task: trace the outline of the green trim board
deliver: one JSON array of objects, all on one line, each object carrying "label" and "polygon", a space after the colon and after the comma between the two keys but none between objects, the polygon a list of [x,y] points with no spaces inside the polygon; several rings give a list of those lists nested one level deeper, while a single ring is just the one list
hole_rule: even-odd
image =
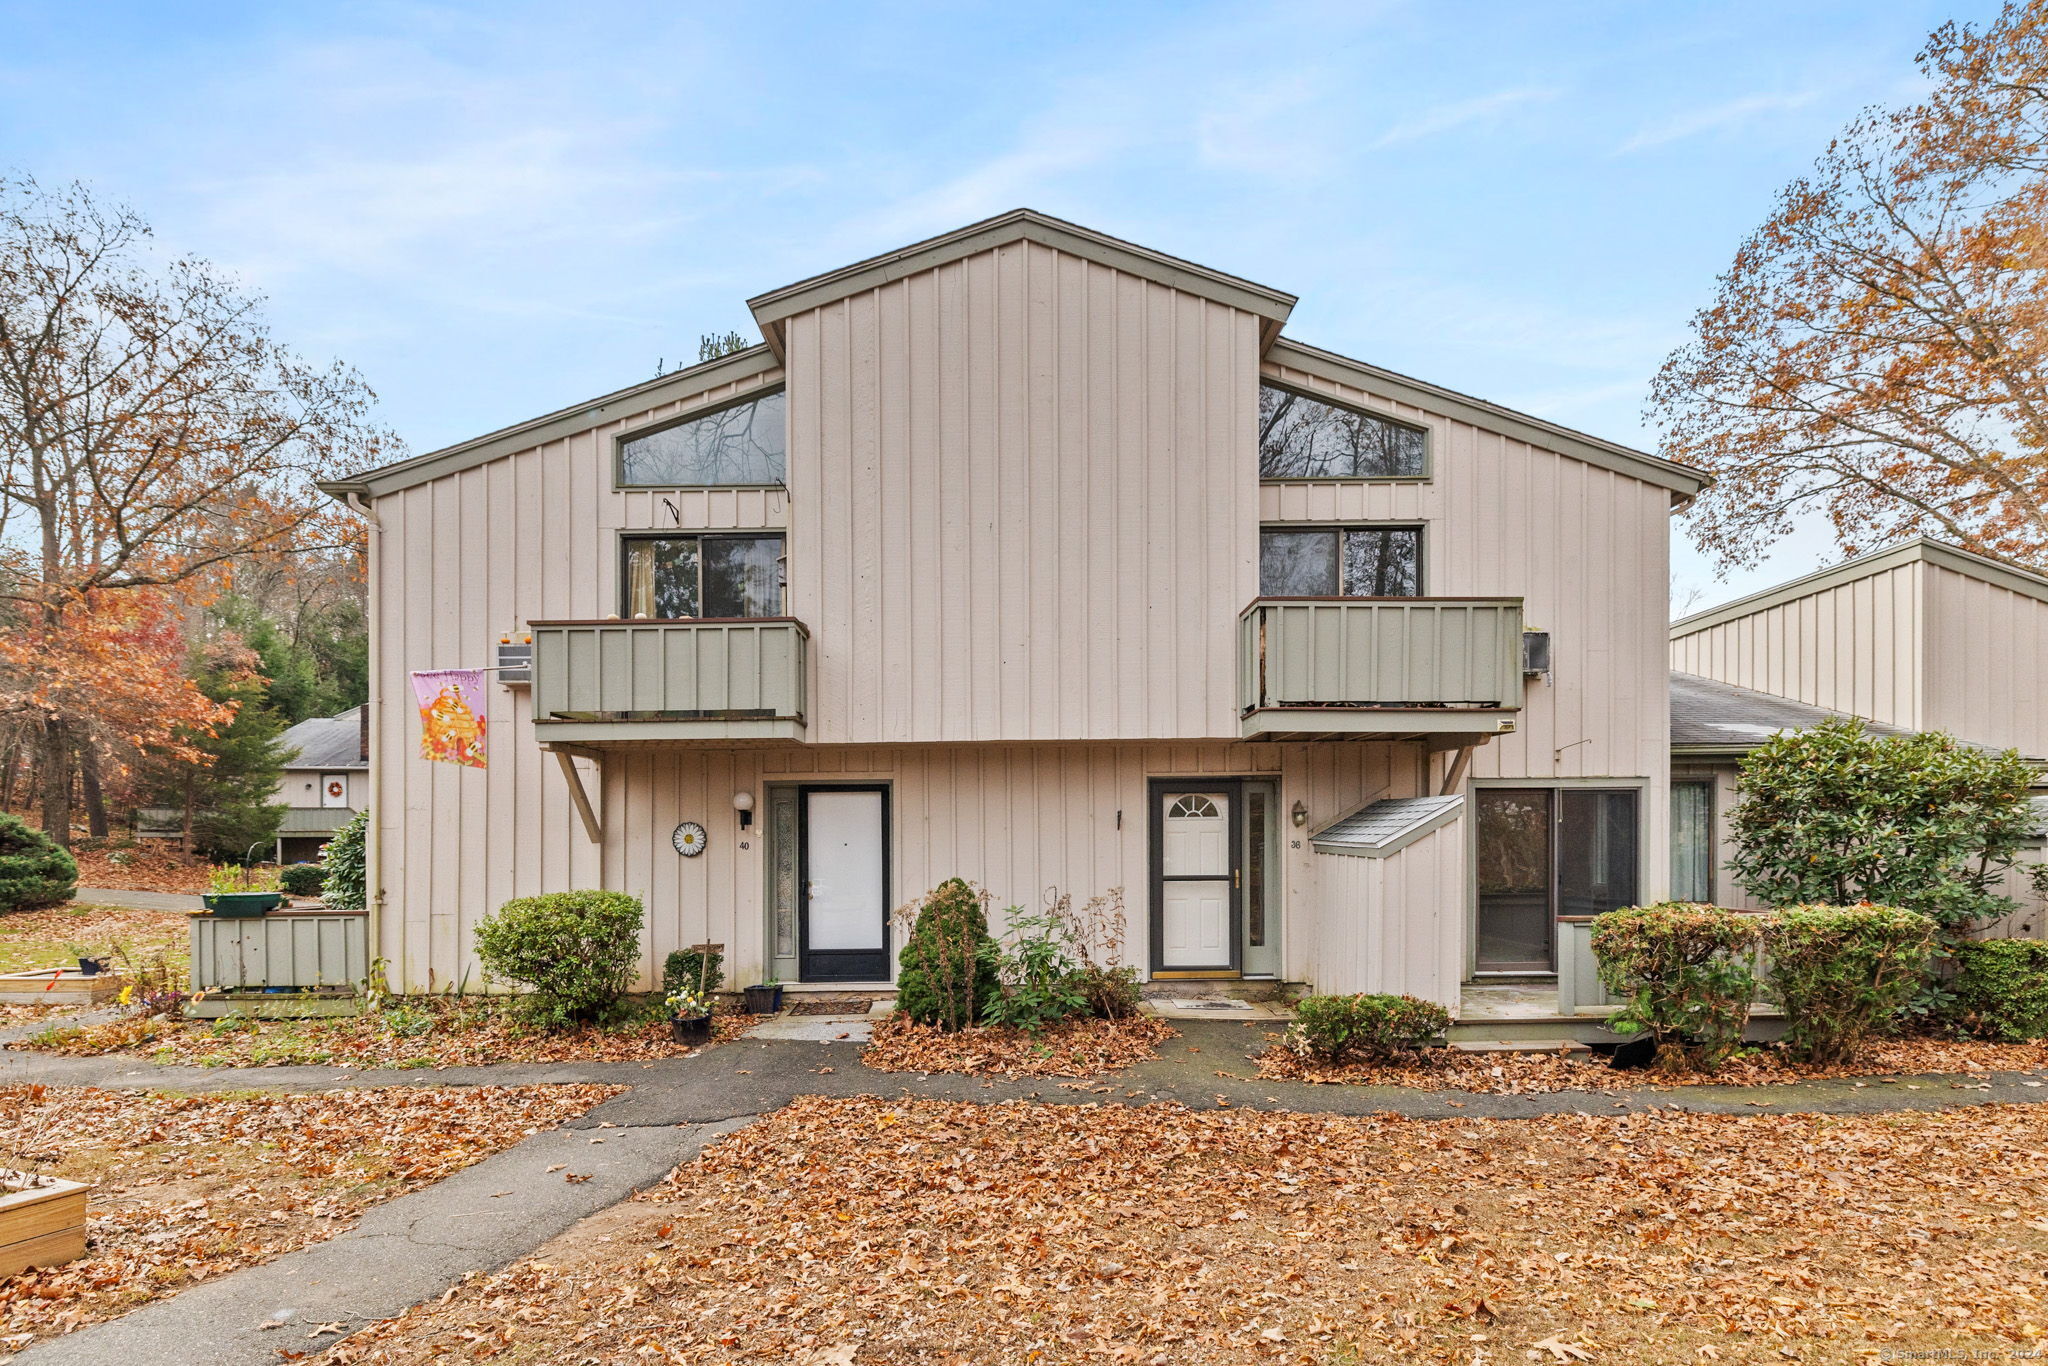
[{"label": "green trim board", "polygon": [[1855,581],[1914,563],[1929,563],[2048,603],[2048,577],[2029,572],[1930,538],[1919,537],[1859,556],[1678,620],[1669,629],[1675,639]]},{"label": "green trim board", "polygon": [[1714,481],[1704,472],[1483,400],[1281,336],[1268,351],[1267,363],[1361,389],[1378,397],[1407,404],[1672,490],[1676,502],[1690,501]]}]

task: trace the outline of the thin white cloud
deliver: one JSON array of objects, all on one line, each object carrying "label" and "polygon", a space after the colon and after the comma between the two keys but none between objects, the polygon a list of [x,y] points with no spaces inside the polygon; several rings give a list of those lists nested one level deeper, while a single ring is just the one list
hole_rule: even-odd
[{"label": "thin white cloud", "polygon": [[1666,121],[1640,130],[1617,149],[1617,154],[1625,154],[1660,146],[1702,134],[1743,125],[1765,115],[1799,109],[1811,104],[1820,96],[1819,90],[1809,90],[1782,94],[1761,94],[1748,96],[1684,113]]},{"label": "thin white cloud", "polygon": [[1462,101],[1433,106],[1397,123],[1377,140],[1376,146],[1387,147],[1420,140],[1491,120],[1514,109],[1555,99],[1560,92],[1552,88],[1522,87],[1504,90]]}]

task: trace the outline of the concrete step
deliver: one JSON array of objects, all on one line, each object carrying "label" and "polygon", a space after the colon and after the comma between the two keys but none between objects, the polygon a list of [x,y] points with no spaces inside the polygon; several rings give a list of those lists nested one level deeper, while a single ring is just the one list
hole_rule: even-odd
[{"label": "concrete step", "polygon": [[1558,1053],[1589,1054],[1593,1051],[1586,1043],[1575,1039],[1556,1038],[1546,1039],[1523,1039],[1486,1040],[1476,1039],[1453,1041],[1448,1045],[1452,1051],[1474,1054],[1554,1054]]}]

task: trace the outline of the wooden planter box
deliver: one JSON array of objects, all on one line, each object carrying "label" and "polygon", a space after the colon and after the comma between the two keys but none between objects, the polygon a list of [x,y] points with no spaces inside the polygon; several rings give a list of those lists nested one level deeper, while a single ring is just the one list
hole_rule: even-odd
[{"label": "wooden planter box", "polygon": [[88,1186],[77,1182],[56,1179],[52,1184],[24,1191],[0,1194],[0,1277],[10,1276],[31,1267],[61,1265],[86,1255],[85,1217]]},{"label": "wooden planter box", "polygon": [[58,972],[46,969],[0,975],[0,1004],[48,1005],[52,1006],[97,1005],[117,997],[126,979],[114,972],[102,972],[89,977],[72,967]]},{"label": "wooden planter box", "polygon": [[251,991],[274,987],[347,989],[368,974],[367,912],[320,909],[278,911],[247,919],[195,914],[190,920],[191,989],[196,992]]}]

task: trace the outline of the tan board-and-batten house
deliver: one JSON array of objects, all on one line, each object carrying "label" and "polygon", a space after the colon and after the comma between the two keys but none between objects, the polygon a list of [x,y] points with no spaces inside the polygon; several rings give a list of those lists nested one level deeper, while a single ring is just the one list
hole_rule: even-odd
[{"label": "tan board-and-batten house", "polygon": [[[983,883],[999,906],[1124,888],[1131,959],[1152,981],[1275,979],[1331,991],[1402,990],[1457,1006],[1465,982],[1556,970],[1558,919],[1659,897],[1667,884],[1667,520],[1704,482],[1693,470],[1290,339],[1291,295],[1022,209],[752,298],[761,345],[330,486],[369,519],[374,738],[370,855],[375,947],[408,990],[476,982],[472,927],[511,896],[574,888],[617,888],[644,898],[643,984],[674,947],[724,943],[730,980],[866,986],[893,976],[889,909],[954,874]],[[517,662],[530,640],[531,670],[492,675],[487,769],[423,761],[408,671]]]}]

